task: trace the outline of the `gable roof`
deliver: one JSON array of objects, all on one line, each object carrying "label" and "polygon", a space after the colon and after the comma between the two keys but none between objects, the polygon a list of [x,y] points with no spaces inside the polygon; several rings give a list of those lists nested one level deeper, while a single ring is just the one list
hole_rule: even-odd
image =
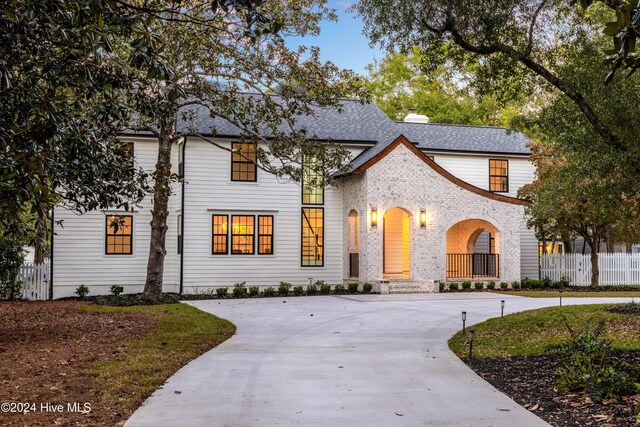
[{"label": "gable roof", "polygon": [[401,135],[374,156],[370,158],[359,166],[351,171],[352,174],[361,174],[378,162],[400,145],[404,145],[430,167],[439,174],[456,185],[481,196],[506,203],[526,206],[530,204],[525,200],[494,193],[475,186],[454,176],[439,165],[423,152],[413,143],[408,140],[404,135]]}]

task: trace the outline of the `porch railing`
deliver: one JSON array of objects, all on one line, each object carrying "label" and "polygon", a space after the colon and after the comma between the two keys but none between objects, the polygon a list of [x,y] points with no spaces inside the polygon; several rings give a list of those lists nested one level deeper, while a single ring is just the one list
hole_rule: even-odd
[{"label": "porch railing", "polygon": [[447,254],[447,265],[446,270],[447,274],[447,278],[465,278],[488,277],[499,277],[499,254],[490,254],[472,253],[470,254]]}]

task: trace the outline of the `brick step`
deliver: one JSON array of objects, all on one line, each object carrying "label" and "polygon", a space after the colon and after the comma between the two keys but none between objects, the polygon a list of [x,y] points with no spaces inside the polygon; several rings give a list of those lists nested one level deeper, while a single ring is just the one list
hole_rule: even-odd
[{"label": "brick step", "polygon": [[398,294],[427,293],[438,292],[438,285],[434,282],[429,281],[425,282],[421,281],[403,280],[386,280],[380,282],[380,293]]}]

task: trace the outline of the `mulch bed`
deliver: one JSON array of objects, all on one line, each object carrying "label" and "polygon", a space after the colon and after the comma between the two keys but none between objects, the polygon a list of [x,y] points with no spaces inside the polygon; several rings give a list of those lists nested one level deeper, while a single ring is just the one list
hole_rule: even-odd
[{"label": "mulch bed", "polygon": [[[80,306],[87,303],[67,301],[30,302],[0,302],[0,402],[27,404],[35,403],[36,411],[27,413],[9,413],[4,410],[0,413],[0,424],[5,425],[59,425],[63,426],[88,425],[115,425],[123,421],[130,414],[121,414],[117,407],[111,407],[101,402],[98,391],[92,388],[93,377],[90,371],[95,362],[118,353],[126,342],[142,337],[156,324],[151,316],[136,314],[108,313],[92,313],[81,310]],[[91,410],[87,415],[69,410],[68,405],[76,402],[91,404]],[[47,412],[41,405],[47,403],[64,406],[61,413]]]},{"label": "mulch bed", "polygon": [[[578,394],[563,395],[553,390],[556,377],[557,362],[553,355],[491,359],[464,360],[477,374],[508,396],[553,426],[635,426],[635,404],[640,401],[640,395],[615,401],[592,402],[589,397]],[[640,351],[621,353],[617,356],[623,360],[640,366]]]}]

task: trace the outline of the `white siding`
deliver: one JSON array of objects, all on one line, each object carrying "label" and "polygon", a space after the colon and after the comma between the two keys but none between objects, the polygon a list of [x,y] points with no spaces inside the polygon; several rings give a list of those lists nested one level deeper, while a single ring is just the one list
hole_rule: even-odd
[{"label": "white siding", "polygon": [[[309,278],[335,283],[343,282],[343,236],[342,191],[340,187],[325,190],[324,219],[324,267],[301,267],[301,187],[294,183],[283,183],[272,175],[259,169],[257,182],[234,182],[230,180],[231,168],[230,153],[199,140],[188,139],[185,159],[185,172],[187,184],[185,188],[184,243],[184,292],[189,293],[205,290],[210,287],[232,286],[235,282],[247,282],[247,285],[273,286],[282,281],[298,284],[308,284]],[[274,255],[211,255],[212,217],[213,213],[269,214],[274,216]],[[228,147],[231,140],[219,141]],[[350,150],[357,156],[357,147]]]},{"label": "white siding", "polygon": [[[56,225],[55,230],[53,263],[54,298],[72,296],[79,285],[84,284],[90,288],[90,295],[107,294],[112,283],[124,286],[126,293],[140,292],[144,285],[149,247],[151,212],[151,200],[148,196],[133,212],[133,255],[105,255],[104,243],[105,235],[105,214],[110,213],[125,213],[124,210],[93,211],[80,215],[60,207],[55,209],[55,221],[63,220],[62,226]],[[169,205],[167,244],[167,253],[164,276],[165,291],[177,291],[179,261],[176,244],[176,210],[179,206],[180,199],[172,195]],[[152,171],[157,160],[157,140],[149,138],[126,138],[122,140],[134,142],[135,163],[147,170]],[[174,150],[173,170],[177,173],[177,145]],[[179,187],[180,183],[174,183],[174,187]]]}]

